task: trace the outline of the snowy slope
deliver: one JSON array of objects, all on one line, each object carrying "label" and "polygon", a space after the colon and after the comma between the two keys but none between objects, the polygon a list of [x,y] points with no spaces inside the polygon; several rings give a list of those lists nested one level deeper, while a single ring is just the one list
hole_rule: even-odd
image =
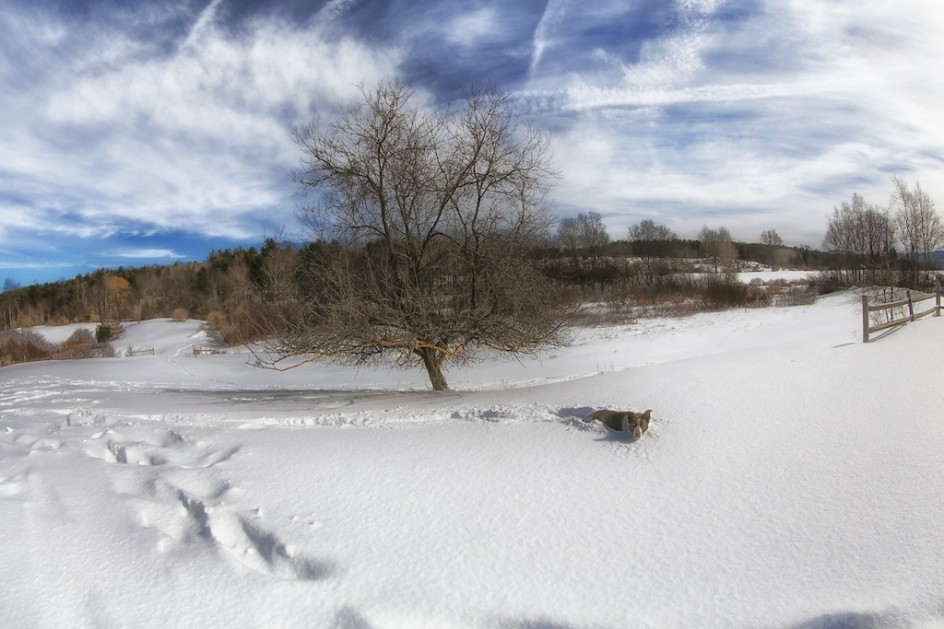
[{"label": "snowy slope", "polygon": [[[944,422],[940,422],[942,319],[923,319],[868,345],[857,344],[859,317],[854,295],[826,297],[814,306],[715,313],[576,332],[571,346],[525,362],[490,360],[449,375],[452,393],[428,393],[422,373],[312,365],[281,374],[255,368],[245,352],[194,357],[191,347],[208,345],[197,322],[154,321],[131,325],[117,345],[154,345],[155,356],[21,365],[0,372],[0,626],[391,627],[944,627]],[[654,410],[650,432],[638,443],[578,419],[602,406]]]}]

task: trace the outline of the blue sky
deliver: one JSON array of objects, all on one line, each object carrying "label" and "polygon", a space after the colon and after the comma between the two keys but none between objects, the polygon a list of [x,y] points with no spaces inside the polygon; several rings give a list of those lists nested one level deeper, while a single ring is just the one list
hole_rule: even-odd
[{"label": "blue sky", "polygon": [[289,174],[300,158],[290,130],[358,96],[357,86],[395,77],[413,87],[428,106],[446,106],[474,84],[508,90],[521,115],[549,133],[560,179],[551,199],[560,217],[591,210],[601,212],[613,238],[624,238],[628,226],[648,217],[685,237],[694,237],[703,225],[724,226],[739,240],[756,241],[763,230],[776,229],[787,244],[819,246],[831,209],[857,191],[872,203],[887,203],[893,174],[920,185],[939,203],[944,203],[944,73],[944,6],[937,0],[857,1],[837,0],[555,0],[545,1],[453,0],[185,0],[135,3],[117,0],[3,0],[0,10],[0,276],[26,284],[65,278],[100,268],[200,260],[215,248],[260,244],[269,235],[297,236],[295,209],[301,200]]}]

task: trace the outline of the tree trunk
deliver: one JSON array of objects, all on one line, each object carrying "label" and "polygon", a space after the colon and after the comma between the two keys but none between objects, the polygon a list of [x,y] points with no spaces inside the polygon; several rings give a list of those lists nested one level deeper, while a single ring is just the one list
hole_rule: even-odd
[{"label": "tree trunk", "polygon": [[422,360],[427,371],[432,388],[437,391],[447,391],[448,387],[442,371],[442,366],[443,358],[441,353],[429,348],[421,348],[414,351]]}]

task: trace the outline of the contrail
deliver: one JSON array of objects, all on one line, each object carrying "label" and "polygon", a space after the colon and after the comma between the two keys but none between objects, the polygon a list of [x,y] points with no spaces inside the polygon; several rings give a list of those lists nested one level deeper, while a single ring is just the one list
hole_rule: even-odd
[{"label": "contrail", "polygon": [[187,48],[195,45],[203,36],[210,27],[218,7],[224,0],[213,0],[200,14],[187,36],[182,47]]},{"label": "contrail", "polygon": [[533,41],[533,50],[529,72],[529,76],[533,75],[543,56],[545,50],[550,42],[550,36],[553,32],[556,26],[562,19],[564,12],[563,6],[565,0],[549,0],[546,6],[543,14],[535,30]]}]

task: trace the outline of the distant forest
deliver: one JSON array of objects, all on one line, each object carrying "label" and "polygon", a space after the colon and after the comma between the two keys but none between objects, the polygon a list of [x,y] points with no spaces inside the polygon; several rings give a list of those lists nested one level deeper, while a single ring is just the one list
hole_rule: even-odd
[{"label": "distant forest", "polygon": [[[103,269],[67,280],[24,287],[8,286],[0,296],[0,321],[4,330],[41,325],[57,325],[65,323],[127,321],[166,317],[209,319],[220,329],[230,331],[230,342],[245,342],[246,326],[241,324],[265,307],[290,304],[314,293],[304,283],[306,261],[338,245],[315,243],[300,247],[268,239],[260,249],[254,247],[212,252],[205,261],[159,266]],[[674,239],[663,241],[614,241],[595,246],[562,246],[555,244],[535,248],[525,254],[542,268],[546,274],[570,288],[583,299],[604,298],[614,292],[625,294],[643,290],[648,294],[671,290],[680,280],[678,275],[704,270],[698,262],[711,258],[710,247],[703,241]],[[731,270],[738,259],[772,266],[814,270],[830,268],[837,256],[810,249],[758,244],[731,243],[730,252],[707,271]]]}]

